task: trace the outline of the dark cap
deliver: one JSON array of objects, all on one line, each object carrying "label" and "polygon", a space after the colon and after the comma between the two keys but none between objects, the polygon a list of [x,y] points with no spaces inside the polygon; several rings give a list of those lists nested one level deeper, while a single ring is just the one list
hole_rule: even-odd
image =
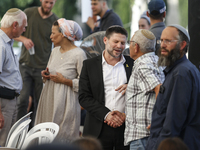
[{"label": "dark cap", "polygon": [[155,15],[153,16],[158,15],[166,11],[166,6],[164,1],[162,0],[151,0],[148,4],[148,10],[149,14],[153,15]]}]

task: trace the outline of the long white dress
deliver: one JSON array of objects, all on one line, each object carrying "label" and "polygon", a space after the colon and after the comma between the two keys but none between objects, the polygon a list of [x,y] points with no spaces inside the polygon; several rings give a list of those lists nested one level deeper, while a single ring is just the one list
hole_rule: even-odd
[{"label": "long white dress", "polygon": [[35,124],[38,124],[44,122],[53,122],[58,124],[60,128],[59,132],[56,139],[65,142],[69,142],[79,137],[80,115],[80,106],[78,100],[78,92],[79,78],[82,67],[83,60],[86,59],[85,53],[82,49],[78,48],[73,49],[63,53],[60,52],[60,47],[55,47],[52,51],[49,61],[47,66],[49,69],[50,74],[56,74],[56,72],[61,73],[66,79],[71,79],[73,83],[73,87],[70,87],[64,84],[54,82],[50,80],[46,81],[40,97],[36,115]]}]

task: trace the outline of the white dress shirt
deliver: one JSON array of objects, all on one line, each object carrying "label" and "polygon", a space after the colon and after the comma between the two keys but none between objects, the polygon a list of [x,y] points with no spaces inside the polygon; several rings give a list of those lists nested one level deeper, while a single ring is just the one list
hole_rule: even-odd
[{"label": "white dress shirt", "polygon": [[[104,58],[104,56],[102,56],[102,60],[103,78],[104,83],[105,99],[105,106],[111,110],[111,111],[116,110],[117,110],[123,113],[125,112],[125,96],[120,93],[118,92],[120,91],[115,91],[115,89],[122,85],[127,83],[127,79],[125,69],[123,64],[125,63],[125,59],[122,54],[121,60],[113,66],[108,64]],[[107,116],[106,114],[105,118]]]}]

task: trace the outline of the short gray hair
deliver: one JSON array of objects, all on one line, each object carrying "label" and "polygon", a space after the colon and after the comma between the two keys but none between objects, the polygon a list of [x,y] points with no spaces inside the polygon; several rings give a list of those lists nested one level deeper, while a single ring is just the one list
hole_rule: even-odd
[{"label": "short gray hair", "polygon": [[156,38],[152,32],[148,30],[144,29],[139,29],[141,30],[137,30],[134,35],[132,39],[134,41],[139,45],[140,49],[141,52],[146,53],[151,52],[155,52]]},{"label": "short gray hair", "polygon": [[22,26],[24,19],[27,19],[27,17],[25,13],[19,9],[17,8],[12,8],[8,10],[4,15],[1,21],[1,27],[5,28],[9,28],[16,20],[18,22],[19,26]]}]

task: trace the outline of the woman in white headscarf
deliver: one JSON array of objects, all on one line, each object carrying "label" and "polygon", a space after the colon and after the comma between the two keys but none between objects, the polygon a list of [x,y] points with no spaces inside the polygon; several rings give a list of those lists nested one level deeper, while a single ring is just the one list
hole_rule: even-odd
[{"label": "woman in white headscarf", "polygon": [[79,78],[82,66],[82,63],[86,56],[83,50],[74,45],[74,41],[82,39],[82,31],[80,27],[76,22],[62,18],[54,23],[52,27],[52,33],[50,37],[55,46],[55,47],[52,51],[46,70],[44,70],[41,72],[45,85],[42,91],[38,106],[35,122],[37,124],[44,122],[53,122],[59,124],[60,130],[56,138],[58,140],[64,142],[69,142],[79,137],[80,115],[80,106],[78,100],[78,94]]}]

